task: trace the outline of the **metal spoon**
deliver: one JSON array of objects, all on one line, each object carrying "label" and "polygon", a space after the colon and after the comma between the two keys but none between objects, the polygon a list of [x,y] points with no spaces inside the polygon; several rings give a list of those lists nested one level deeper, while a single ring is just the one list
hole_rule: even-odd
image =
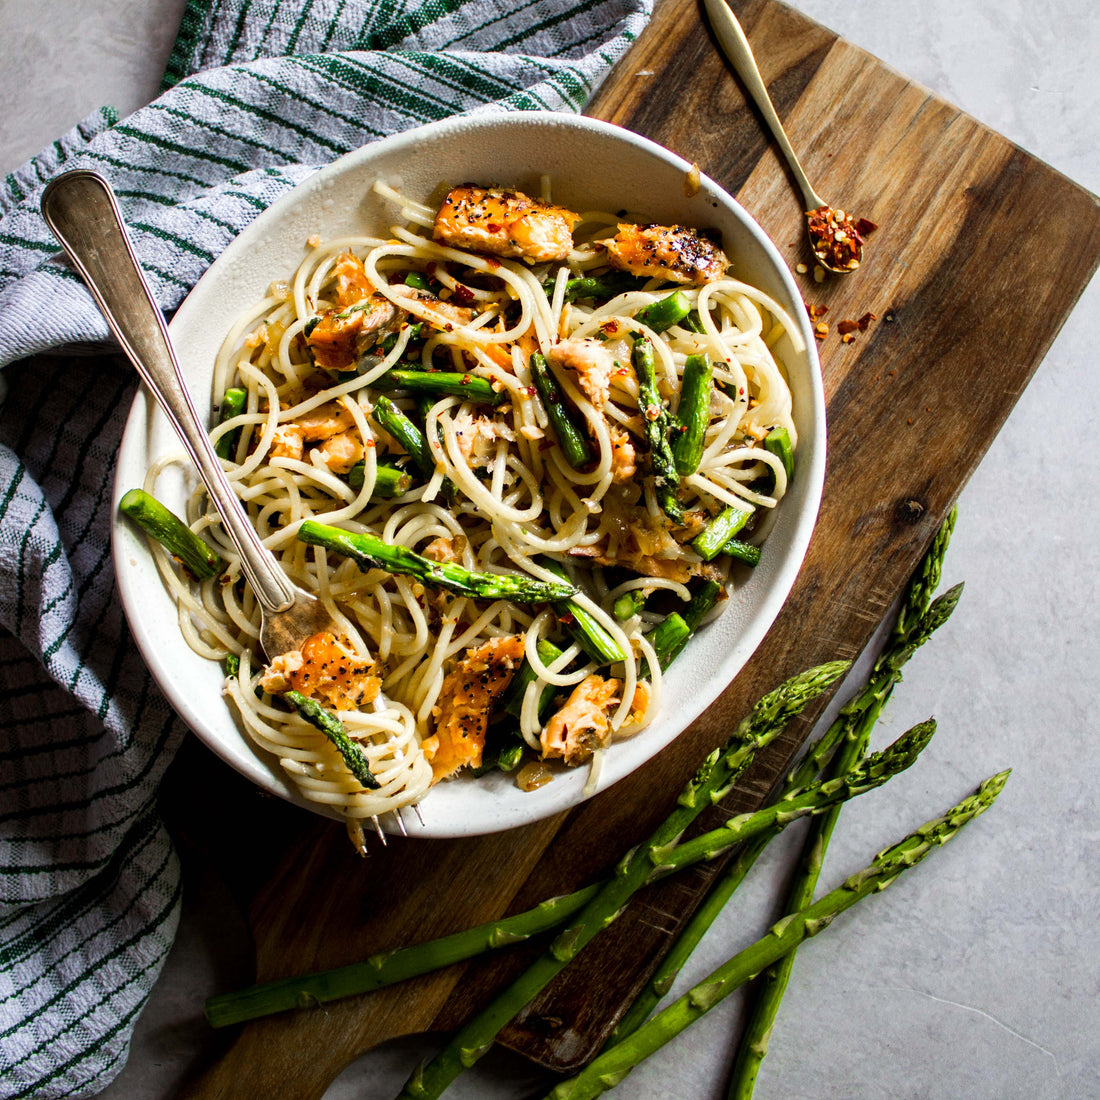
[{"label": "metal spoon", "polygon": [[773,105],[742,27],[725,0],[704,0],[713,30],[724,52],[751,95],[778,144],[801,191],[807,219],[807,230],[815,257],[824,268],[837,274],[847,274],[859,267],[862,257],[862,236],[850,216],[829,206],[812,187],[786,134]]},{"label": "metal spoon", "polygon": [[[172,424],[191,457],[228,534],[240,556],[242,569],[262,610],[260,642],[269,659],[298,648],[309,637],[323,631],[340,632],[322,602],[290,581],[273,554],[264,546],[226,476],[194,408],[169,337],[164,318],[151,293],[126,232],[114,195],[106,180],[91,170],[77,169],[54,178],[43,191],[41,206],[43,217],[81,275],[122,348]],[[372,818],[381,839],[386,840],[376,817]],[[406,832],[400,815],[395,814],[401,832]]]}]

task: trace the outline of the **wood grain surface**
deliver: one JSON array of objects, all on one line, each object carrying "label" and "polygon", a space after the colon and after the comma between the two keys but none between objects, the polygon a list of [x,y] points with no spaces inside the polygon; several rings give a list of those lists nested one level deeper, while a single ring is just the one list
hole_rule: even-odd
[{"label": "wood grain surface", "polygon": [[[395,841],[363,863],[353,855],[340,827],[270,803],[255,809],[254,827],[276,841],[276,855],[241,869],[225,849],[217,855],[250,895],[258,980],[338,965],[487,920],[591,881],[660,820],[702,756],[725,738],[753,700],[785,676],[826,659],[856,656],[864,647],[1041,360],[1100,258],[1100,213],[1094,196],[855,46],[773,0],[734,2],[789,134],[819,192],[833,203],[878,223],[859,273],[819,284],[804,276],[806,302],[827,305],[831,331],[820,344],[831,436],[824,496],[815,536],[791,597],[755,656],[715,704],[663,754],[609,791],[570,813],[509,833],[460,841]],[[800,202],[752,107],[720,55],[695,0],[663,0],[650,26],[593,101],[589,112],[643,134],[693,161],[740,199],[791,263],[812,262],[803,242]],[[187,1095],[319,1097],[344,1066],[369,1047],[389,1037],[458,1025],[525,964],[539,945],[528,945],[378,993],[247,1025]],[[501,1036],[504,1044],[549,1068],[572,1069],[593,1055],[691,911],[717,868],[711,865],[650,888]],[[812,713],[776,742],[712,819],[759,805],[808,733]],[[871,312],[878,318],[850,344],[842,343],[835,322]],[[211,831],[199,829],[196,845],[216,846]]]}]

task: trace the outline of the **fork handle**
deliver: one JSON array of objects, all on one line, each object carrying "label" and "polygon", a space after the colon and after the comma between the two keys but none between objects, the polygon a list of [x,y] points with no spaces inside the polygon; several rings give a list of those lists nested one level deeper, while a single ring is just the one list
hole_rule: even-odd
[{"label": "fork handle", "polygon": [[229,536],[240,555],[243,572],[265,612],[282,611],[292,604],[295,591],[271,552],[262,543],[231,486],[196,413],[172,347],[163,316],[150,291],[128,237],[113,192],[105,179],[91,170],[77,169],[56,177],[45,187],[41,203],[43,216],[91,292],[115,337],[177,432],[192,459]]}]

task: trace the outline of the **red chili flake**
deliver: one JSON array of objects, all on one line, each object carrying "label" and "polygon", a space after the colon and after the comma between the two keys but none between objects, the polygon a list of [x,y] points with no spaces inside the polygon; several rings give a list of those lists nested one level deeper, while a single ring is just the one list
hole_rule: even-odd
[{"label": "red chili flake", "polygon": [[567,626],[571,624],[575,621],[574,615],[570,612],[565,612],[559,616],[559,622],[563,625]]},{"label": "red chili flake", "polygon": [[878,228],[877,224],[865,218],[859,218],[856,223],[856,229],[863,237],[873,232]]},{"label": "red chili flake", "polygon": [[656,421],[660,416],[661,410],[656,404],[650,404],[645,407],[644,414],[645,418],[650,421]]},{"label": "red chili flake", "polygon": [[493,233],[497,233],[502,232],[503,226],[497,223],[489,222],[486,227],[488,232]]},{"label": "red chili flake", "polygon": [[843,336],[854,332],[860,329],[859,322],[846,319],[839,322],[837,326],[838,332]]},{"label": "red chili flake", "polygon": [[534,396],[537,392],[535,388],[530,386],[521,388],[525,396]]},{"label": "red chili flake", "polygon": [[472,291],[466,286],[460,284],[455,287],[453,295],[454,301],[464,305],[468,304],[474,301],[475,297]]},{"label": "red chili flake", "polygon": [[495,270],[500,267],[500,261],[493,257],[485,257],[485,263],[490,269]]},{"label": "red chili flake", "polygon": [[872,321],[877,320],[877,316],[873,312],[868,312],[859,318],[858,322],[859,331],[866,331]]},{"label": "red chili flake", "polygon": [[814,253],[822,263],[834,270],[850,271],[858,267],[860,250],[863,242],[856,224],[842,211],[836,211],[826,205],[807,213],[809,234]]},{"label": "red chili flake", "polygon": [[615,335],[618,331],[618,323],[614,319],[609,321],[605,322],[600,326],[602,331],[610,335]]}]

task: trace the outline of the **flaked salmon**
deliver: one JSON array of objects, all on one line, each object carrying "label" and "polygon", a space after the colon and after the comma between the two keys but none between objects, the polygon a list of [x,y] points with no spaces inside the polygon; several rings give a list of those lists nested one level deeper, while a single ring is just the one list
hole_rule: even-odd
[{"label": "flaked salmon", "polygon": [[610,713],[620,700],[621,681],[614,678],[606,679],[592,673],[575,687],[564,705],[550,717],[540,736],[544,759],[561,758],[568,765],[580,764],[589,759],[594,751],[609,743],[611,731]]}]

